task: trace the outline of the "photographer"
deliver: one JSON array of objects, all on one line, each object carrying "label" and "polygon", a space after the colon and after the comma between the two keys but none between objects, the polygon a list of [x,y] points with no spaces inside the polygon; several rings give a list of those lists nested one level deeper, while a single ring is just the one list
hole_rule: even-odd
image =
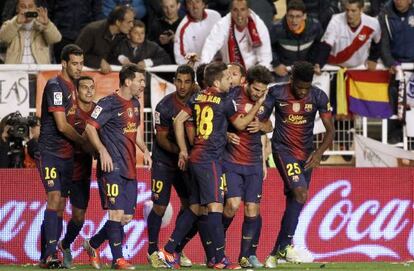
[{"label": "photographer", "polygon": [[12,168],[35,167],[33,159],[35,154],[38,150],[37,144],[37,140],[39,132],[39,120],[36,116],[23,117],[18,111],[5,116],[0,123],[0,129],[1,135],[0,146],[1,150],[0,165],[1,168]]},{"label": "photographer", "polygon": [[0,42],[5,42],[7,45],[5,64],[50,64],[51,62],[49,46],[60,41],[61,39],[61,35],[55,25],[49,20],[46,8],[36,6],[35,0],[18,0],[16,10],[17,14],[12,19],[5,22],[0,29]]}]

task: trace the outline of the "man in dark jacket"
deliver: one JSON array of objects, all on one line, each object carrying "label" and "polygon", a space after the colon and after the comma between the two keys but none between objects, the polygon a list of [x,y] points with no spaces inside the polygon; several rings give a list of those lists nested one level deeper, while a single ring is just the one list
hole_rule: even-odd
[{"label": "man in dark jacket", "polygon": [[[394,74],[402,71],[400,66],[402,62],[414,62],[414,8],[412,5],[412,0],[394,0],[387,3],[379,14],[379,20],[382,32],[381,39],[381,51],[382,59],[385,65],[390,68],[390,72]],[[388,141],[391,145],[402,141],[402,124],[399,120],[389,120],[388,131]],[[389,93],[390,101],[394,109],[394,113],[397,114],[398,90],[398,83],[393,79],[389,86]]]},{"label": "man in dark jacket", "polygon": [[65,45],[75,42],[78,35],[82,28],[89,23],[103,18],[101,11],[101,0],[85,0],[81,1],[77,0],[47,0],[47,5],[49,17],[59,30],[62,36],[62,40],[58,43],[54,45],[54,53],[55,59],[59,60],[61,51]]},{"label": "man in dark jacket", "polygon": [[134,25],[129,34],[128,33],[128,38],[125,38],[118,43],[113,49],[110,55],[109,60],[110,64],[119,65],[123,65],[131,63],[137,64],[141,69],[146,69],[144,68],[165,64],[171,64],[170,58],[166,52],[157,44],[155,42],[149,41],[145,38],[145,24],[141,21],[134,21]]},{"label": "man in dark jacket", "polygon": [[315,71],[319,73],[320,72],[319,65],[314,62],[323,32],[321,25],[316,19],[309,17],[307,18],[305,6],[303,0],[293,0],[288,3],[286,16],[277,24],[273,28],[270,32],[271,38],[273,57],[272,63],[275,73],[280,77],[285,77],[288,73],[287,66],[291,66],[294,62],[299,60],[308,61],[315,65]]},{"label": "man in dark jacket", "polygon": [[81,32],[75,43],[83,49],[85,58],[85,66],[98,69],[103,73],[108,73],[112,70],[107,60],[107,59],[113,47],[130,31],[133,26],[134,16],[134,10],[128,6],[118,6],[110,13],[107,19],[93,22],[84,27]]},{"label": "man in dark jacket", "polygon": [[[339,1],[337,0],[303,0],[304,3],[306,7],[307,13],[309,17],[316,18],[321,24],[324,30],[325,30],[333,14],[339,13]],[[288,0],[287,5],[292,1],[293,0]]]}]

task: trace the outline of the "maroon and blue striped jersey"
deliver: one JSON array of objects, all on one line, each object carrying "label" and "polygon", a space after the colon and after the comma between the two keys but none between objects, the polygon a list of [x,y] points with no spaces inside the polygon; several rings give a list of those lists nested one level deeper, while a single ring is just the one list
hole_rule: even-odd
[{"label": "maroon and blue striped jersey", "polygon": [[[254,165],[263,162],[262,146],[261,139],[262,132],[251,133],[246,130],[239,131],[230,124],[228,130],[230,132],[237,134],[240,139],[240,144],[237,145],[228,143],[226,146],[226,150],[224,154],[224,160],[237,164],[246,165]],[[246,115],[254,105],[256,101],[252,101],[248,95],[246,87],[237,87],[231,90],[230,96],[232,95],[237,107],[236,115]],[[266,121],[267,119],[264,115],[265,111],[263,106],[261,106],[256,116],[261,121]]]},{"label": "maroon and blue striped jersey", "polygon": [[[74,151],[74,165],[72,179],[74,181],[86,181],[90,179],[92,166],[92,156],[88,153],[83,150],[81,146],[75,144]],[[77,132],[81,135],[83,134],[86,126],[86,122],[91,114],[94,108],[88,112],[83,111],[79,106],[76,106],[74,111],[71,109],[67,117],[70,124],[74,127]]]},{"label": "maroon and blue striped jersey", "polygon": [[219,93],[216,88],[211,87],[192,96],[183,110],[193,117],[195,125],[196,133],[193,147],[190,154],[190,162],[198,163],[221,160],[224,149],[227,141],[226,136],[228,125],[228,120],[234,120],[237,116],[235,103],[231,96],[226,93]]},{"label": "maroon and blue striped jersey", "polygon": [[42,98],[41,113],[41,123],[39,141],[39,150],[42,152],[46,152],[57,157],[67,159],[73,157],[73,142],[66,137],[63,133],[59,132],[55,119],[54,120],[53,112],[63,112],[67,115],[76,108],[76,95],[74,83],[65,80],[60,75],[49,80],[45,86]]},{"label": "maroon and blue striped jersey", "polygon": [[307,96],[301,99],[296,99],[292,93],[291,83],[282,83],[270,87],[264,104],[267,118],[275,109],[275,125],[272,140],[272,151],[275,153],[288,153],[297,159],[305,161],[313,150],[313,131],[316,112],[319,111],[319,114],[324,117],[331,117],[331,107],[327,95],[319,88],[312,86]]},{"label": "maroon and blue striped jersey", "polygon": [[136,179],[136,140],[138,128],[140,124],[140,106],[139,101],[135,98],[128,100],[126,100],[115,93],[99,100],[87,122],[94,126],[98,131],[100,139],[111,157],[115,168],[119,169],[120,175],[129,179]]}]

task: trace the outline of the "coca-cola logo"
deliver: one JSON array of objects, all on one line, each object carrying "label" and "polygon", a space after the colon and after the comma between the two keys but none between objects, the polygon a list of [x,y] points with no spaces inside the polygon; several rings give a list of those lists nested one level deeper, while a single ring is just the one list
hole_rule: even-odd
[{"label": "coca-cola logo", "polygon": [[[22,255],[13,255],[13,242],[16,242],[16,238],[24,239],[23,246],[24,252],[28,258],[34,261],[38,260],[40,256],[39,246],[40,230],[46,203],[38,201],[25,202],[27,201],[10,200],[0,207],[0,240],[2,244],[0,248],[0,260],[6,260],[10,262],[17,262]],[[125,258],[132,258],[138,254],[142,249],[147,241],[145,234],[146,223],[141,214],[124,227],[126,239],[123,249]],[[80,233],[80,239],[83,240],[89,238],[99,230],[105,223],[107,219],[107,212],[99,212],[102,217],[95,217],[97,212],[93,212],[95,216],[87,218]],[[151,198],[151,192],[145,182],[137,182],[138,195],[137,200],[137,209],[142,208],[144,202]],[[78,257],[83,250],[80,242],[75,242],[72,246],[72,254],[74,258]],[[101,257],[109,259],[112,259],[110,247],[106,244],[101,251]],[[71,214],[71,205],[67,204],[65,217],[68,218]],[[91,189],[97,189],[97,183],[92,181]],[[93,208],[101,208],[95,203],[91,201],[90,205],[94,204]],[[64,228],[66,228],[66,221],[64,221]]]},{"label": "coca-cola logo", "polygon": [[[366,193],[362,202],[355,204],[351,195],[352,189],[351,180],[337,180],[318,191],[302,211],[299,224],[294,237],[294,243],[299,246],[303,246],[310,251],[316,260],[348,254],[359,254],[374,259],[383,256],[396,259],[401,259],[401,242],[405,239],[407,252],[414,257],[414,228],[412,220],[413,201],[407,199],[393,198],[385,202],[375,199],[377,195]],[[318,239],[313,238],[311,243],[308,239],[311,231],[317,233]]]}]

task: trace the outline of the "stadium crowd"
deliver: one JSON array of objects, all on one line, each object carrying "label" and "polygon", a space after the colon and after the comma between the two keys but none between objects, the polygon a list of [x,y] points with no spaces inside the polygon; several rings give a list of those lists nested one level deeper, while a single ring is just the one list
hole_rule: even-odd
[{"label": "stadium crowd", "polygon": [[[153,208],[148,216],[148,262],[155,268],[176,268],[193,265],[183,252],[186,244],[199,232],[205,252],[207,266],[216,269],[236,269],[252,267],[276,268],[278,260],[301,262],[300,253],[291,245],[300,213],[307,199],[312,169],[318,166],[326,149],[331,145],[334,135],[331,104],[327,95],[312,84],[313,74],[320,74],[324,65],[331,64],[350,69],[364,64],[368,70],[375,70],[380,58],[393,76],[401,72],[401,62],[414,62],[414,10],[411,0],[371,1],[371,16],[366,13],[363,0],[345,0],[341,5],[336,1],[287,1],[286,15],[278,22],[272,23],[276,11],[273,1],[229,0],[224,9],[222,1],[189,0],[133,1],[59,1],[11,0],[4,2],[0,39],[5,46],[4,64],[38,64],[61,63],[62,72],[47,82],[43,93],[39,132],[34,130],[37,146],[32,153],[47,195],[47,204],[41,228],[41,256],[39,266],[43,268],[71,268],[73,264],[70,246],[82,229],[89,200],[92,156],[98,157],[98,181],[102,207],[108,211],[108,219],[99,231],[83,244],[93,267],[100,270],[99,247],[106,241],[110,242],[113,269],[135,269],[123,256],[124,227],[133,217],[137,197],[136,176],[136,146],[143,154],[144,162],[151,170]],[[262,182],[266,177],[266,161],[270,145],[280,175],[284,182],[286,205],[278,235],[273,249],[262,265],[256,255],[262,223],[260,212]],[[145,68],[171,63],[178,64],[174,79],[176,91],[166,96],[158,103],[153,116],[156,133],[151,155],[140,133],[140,105],[137,98],[146,87]],[[118,90],[94,103],[95,83],[92,77],[82,75],[83,66],[94,68],[105,74],[112,71],[111,65],[121,65]],[[239,257],[234,264],[225,254],[225,235],[242,200],[244,204],[244,217]],[[180,198],[182,206],[173,232],[165,245],[161,247],[158,239],[162,218],[168,206],[173,185]],[[326,130],[322,143],[314,150],[313,127],[317,111]],[[12,125],[8,116],[0,124],[1,142],[8,145]],[[62,240],[63,212],[68,198],[74,209]],[[395,121],[390,136],[397,141],[401,139],[401,122]],[[395,115],[397,111],[396,87],[390,89]],[[270,143],[265,134],[273,131],[273,136]],[[273,111],[276,120],[273,124],[269,119]],[[62,261],[56,256],[59,250],[62,255]],[[31,127],[39,129],[37,120]]]}]

